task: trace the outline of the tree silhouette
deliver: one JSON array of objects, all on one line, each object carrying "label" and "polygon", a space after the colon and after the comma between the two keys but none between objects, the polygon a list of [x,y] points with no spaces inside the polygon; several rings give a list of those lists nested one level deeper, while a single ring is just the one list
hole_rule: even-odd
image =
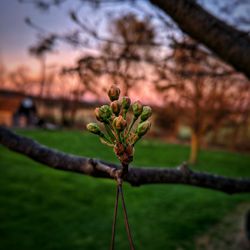
[{"label": "tree silhouette", "polygon": [[[39,59],[41,67],[41,73],[40,92],[40,97],[42,97],[44,93],[44,89],[46,82],[46,54],[52,51],[54,47],[56,38],[56,36],[52,35],[48,37],[47,37],[39,42],[37,45],[30,47],[29,52],[30,50],[30,53]],[[30,22],[28,18],[27,20],[28,24]]]},{"label": "tree silhouette", "polygon": [[[202,0],[198,2],[191,0],[173,0],[167,1],[155,0],[151,0],[152,6],[149,16],[162,20],[166,23],[167,21],[169,27],[171,26],[162,13],[162,11],[171,17],[183,31],[204,45],[209,49],[216,54],[223,60],[232,66],[237,70],[249,77],[250,73],[249,64],[250,44],[249,32],[247,31],[240,30],[238,23],[245,25],[249,23],[249,17],[245,16],[239,16],[236,21],[236,25],[230,25],[208,12],[203,6],[204,4]],[[37,7],[44,11],[48,10],[53,6],[59,6],[68,1],[66,0],[59,1],[27,0],[18,0],[21,2],[33,3]],[[245,2],[240,3],[236,1],[229,2],[231,3],[226,2],[225,6],[220,7],[220,11],[226,13],[230,18],[233,16],[232,11],[238,4],[242,4],[244,7]],[[84,4],[89,3],[97,7],[107,4],[119,5],[122,1],[114,1],[104,0],[88,1],[75,0]],[[98,33],[90,29],[87,25],[83,25],[85,32],[94,37],[103,41],[110,40],[105,37],[98,36]],[[132,7],[133,5],[142,12],[150,12],[139,5],[137,1],[132,1]],[[219,5],[215,0],[214,4]],[[193,18],[189,18],[191,14]]]},{"label": "tree silhouette", "polygon": [[238,74],[220,61],[196,42],[185,35],[180,41],[173,40],[172,49],[172,57],[168,67],[157,69],[158,78],[154,82],[158,91],[165,96],[166,101],[175,104],[175,113],[176,118],[182,114],[182,122],[190,126],[192,131],[190,156],[189,160],[192,164],[196,163],[200,146],[205,135],[212,131],[217,130],[227,121],[231,120],[233,115],[239,114],[249,113],[249,82],[243,77]]},{"label": "tree silhouette", "polygon": [[[142,82],[146,77],[145,71],[143,69],[143,62],[149,60],[153,60],[152,55],[153,52],[149,45],[154,42],[155,37],[154,33],[154,29],[147,20],[139,20],[134,14],[128,13],[118,18],[114,19],[110,29],[111,36],[116,38],[116,42],[107,40],[102,44],[98,55],[85,55],[78,60],[75,67],[65,67],[63,70],[64,73],[77,73],[86,90],[100,96],[105,88],[105,84],[101,89],[99,79],[104,77],[107,81],[121,86],[125,95],[128,95],[131,89],[135,87],[138,82]],[[72,13],[72,19],[81,26],[81,24],[75,13]]]}]

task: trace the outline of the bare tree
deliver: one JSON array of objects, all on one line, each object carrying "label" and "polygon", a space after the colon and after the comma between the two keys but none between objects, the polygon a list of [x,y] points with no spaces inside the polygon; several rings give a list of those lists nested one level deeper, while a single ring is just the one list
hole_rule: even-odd
[{"label": "bare tree", "polygon": [[[213,113],[211,110],[214,110],[214,116],[210,115],[210,119],[206,114],[206,123],[200,121],[205,119],[201,107],[209,96],[204,94],[203,88],[209,81],[211,85],[218,85],[218,83],[212,83],[206,77],[221,79],[232,73],[231,69],[224,65],[225,70],[221,65],[214,63],[211,53],[205,49],[199,50],[199,54],[192,54],[192,47],[198,46],[190,44],[186,46],[191,48],[185,57],[193,58],[193,62],[189,62],[175,69],[172,65],[167,62],[170,58],[166,57],[160,60],[155,60],[155,55],[161,55],[157,51],[156,47],[154,30],[148,24],[137,21],[134,15],[129,15],[116,19],[112,31],[112,36],[107,37],[100,35],[94,30],[82,22],[75,12],[71,12],[71,17],[74,22],[78,24],[82,31],[90,35],[101,43],[101,56],[86,56],[79,60],[75,69],[90,91],[96,91],[96,78],[105,75],[111,76],[112,81],[121,82],[125,87],[125,92],[138,81],[145,80],[145,74],[141,74],[137,77],[138,69],[142,64],[138,67],[138,61],[150,61],[150,65],[157,68],[157,73],[160,77],[154,81],[158,81],[158,89],[169,89],[173,83],[168,84],[168,86],[160,86],[162,81],[175,81],[175,79],[169,75],[182,75],[177,82],[181,79],[187,78],[185,81],[190,83],[178,84],[178,90],[182,97],[178,106],[185,106],[189,107],[189,116],[187,116],[192,128],[192,147],[191,162],[195,162],[200,142],[205,133],[213,128],[212,123],[215,118],[219,125],[223,119],[229,113],[228,108],[219,114],[214,108],[215,104],[212,102],[209,114]],[[177,23],[182,27],[180,24],[185,18],[186,11],[184,7],[188,7],[190,11],[194,11],[194,15],[198,18],[198,11],[216,22],[215,33],[220,29],[225,28],[227,32],[233,32],[234,28],[227,25],[221,22],[201,8],[198,4],[182,0],[177,7],[170,1],[166,5],[171,16],[181,14],[176,14],[175,11],[182,12],[184,16],[179,16]],[[156,17],[162,21],[166,29],[169,23],[161,14],[157,13],[154,17]],[[246,41],[247,33],[239,31],[237,36],[240,40],[239,34],[244,35],[241,41]],[[80,42],[77,36],[72,39],[73,43],[79,44]],[[222,41],[226,41],[225,34],[221,36],[215,36]],[[220,87],[216,87],[217,91],[225,87],[222,83]],[[151,53],[145,53],[145,51],[154,51],[154,58]],[[197,62],[205,60],[203,64],[198,66]],[[220,98],[221,111],[224,106]],[[235,45],[231,40],[230,47]],[[136,32],[143,29],[146,32]],[[236,47],[232,47],[231,50],[237,50]],[[211,25],[207,18],[208,26]],[[176,60],[179,55],[174,55]],[[159,5],[164,9],[165,5]],[[232,54],[230,57],[235,59]],[[183,57],[178,59],[180,62]],[[173,65],[177,66],[176,61]],[[157,1],[151,1],[157,4]],[[185,101],[182,99],[185,95]],[[192,27],[190,27],[192,35]],[[226,85],[231,88],[229,84]],[[193,21],[192,25],[195,26]],[[210,98],[210,104],[212,99]]]},{"label": "bare tree", "polygon": [[232,119],[233,115],[238,117],[243,113],[248,110],[249,102],[249,93],[248,88],[249,82],[221,62],[210,53],[188,37],[184,37],[182,41],[173,41],[173,52],[171,60],[167,66],[163,68],[156,68],[158,77],[155,81],[156,88],[164,95],[167,101],[175,102],[176,114],[182,113],[182,122],[187,124],[191,127],[192,133],[191,140],[190,163],[194,164],[197,160],[198,153],[202,140],[207,133],[219,129],[226,120]]},{"label": "bare tree", "polygon": [[[98,55],[85,55],[79,59],[74,67],[63,68],[63,73],[77,73],[81,82],[82,82],[86,91],[93,93],[98,97],[102,94],[103,90],[106,88],[105,83],[101,88],[101,79],[104,79],[110,83],[119,84],[122,88],[125,94],[128,95],[131,89],[135,87],[137,83],[145,80],[146,76],[143,63],[148,60],[153,61],[152,55],[153,51],[149,44],[153,43],[155,38],[154,29],[148,20],[140,20],[133,14],[129,13],[113,20],[110,25],[111,27],[109,31],[112,38],[116,39],[116,43],[111,40],[104,41],[101,45]],[[81,27],[83,25],[75,13],[71,13],[73,20]]]},{"label": "bare tree", "polygon": [[[34,46],[30,47],[30,53],[39,59],[41,67],[41,75],[40,80],[41,78],[40,85],[40,97],[43,97],[45,85],[46,85],[46,54],[52,51],[53,49],[56,38],[54,35],[52,35],[50,36],[45,38],[40,41]],[[30,22],[28,18],[27,20],[28,24]]]},{"label": "bare tree", "polygon": [[114,82],[118,82],[123,88],[125,95],[129,95],[129,91],[139,82],[142,82],[146,77],[143,62],[152,59],[152,49],[149,45],[154,43],[155,37],[155,32],[154,28],[149,20],[139,20],[139,18],[132,13],[128,13],[114,20],[113,21],[113,25],[111,27],[111,35],[122,44],[117,44],[110,42],[108,42],[104,45],[102,50],[107,57],[116,58],[116,60],[111,61],[111,67],[110,71],[114,72],[111,76]]},{"label": "bare tree", "polygon": [[[241,31],[237,25],[229,25],[210,13],[205,9],[203,1],[199,1],[200,4],[192,0],[180,0],[176,1],[172,0],[168,1],[156,0],[151,0],[152,5],[159,8],[158,10],[160,10],[164,12],[172,18],[184,32],[188,34],[195,39],[206,46],[223,60],[233,66],[237,70],[249,77],[250,73],[249,65],[250,65],[249,59],[250,49],[249,45],[250,41],[248,31]],[[26,2],[35,4],[39,8],[44,11],[48,10],[52,6],[59,6],[67,1],[48,1],[34,0],[32,1],[20,0],[20,2]],[[226,15],[232,17],[232,10],[235,9],[235,5],[242,4],[237,1],[228,2],[228,0],[221,10],[230,14]],[[156,16],[162,20],[166,18],[162,16],[162,12],[159,14],[156,8],[151,8],[154,10],[150,12],[150,16]],[[91,31],[86,24],[84,27],[86,32],[96,38],[100,38],[99,34]],[[91,2],[97,6],[101,6],[103,4],[109,3],[109,0],[100,0]],[[245,24],[249,24],[249,18],[244,16],[238,17],[238,21]],[[133,1],[132,7],[134,5],[143,12],[146,10],[137,3],[140,1]],[[111,1],[113,5],[121,3],[121,1]],[[103,36],[101,40],[107,40]],[[193,18],[189,18],[191,14]],[[84,1],[80,1],[84,4]]]},{"label": "bare tree", "polygon": [[39,79],[31,75],[31,69],[26,66],[22,66],[18,67],[7,74],[7,78],[9,83],[9,88],[14,89],[20,92],[28,94],[27,93],[27,92],[32,93],[30,92],[34,91],[35,84],[39,82]]}]

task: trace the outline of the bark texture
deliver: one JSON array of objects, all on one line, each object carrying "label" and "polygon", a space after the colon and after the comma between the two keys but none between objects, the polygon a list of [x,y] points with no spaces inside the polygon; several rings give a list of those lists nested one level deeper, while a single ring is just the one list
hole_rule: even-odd
[{"label": "bark texture", "polygon": [[151,3],[158,7],[172,17],[173,19],[183,31],[206,46],[224,61],[231,65],[237,70],[245,74],[250,79],[250,39],[247,33],[240,31],[220,20],[205,10],[193,0],[151,0]]},{"label": "bark texture", "polygon": [[[11,150],[25,155],[34,160],[47,166],[55,169],[75,172],[96,177],[108,178],[112,179],[116,177],[118,171],[121,171],[119,165],[114,164],[95,159],[87,158],[64,153],[47,147],[31,139],[16,134],[5,128],[0,126],[0,143]],[[231,178],[205,173],[191,171],[185,163],[176,168],[158,168],[154,167],[146,168],[142,168],[130,167],[127,174],[124,176],[124,180],[134,186],[138,186],[146,184],[158,184],[162,183],[171,184],[183,184],[211,189],[231,194],[238,193],[250,192],[250,179]]]}]

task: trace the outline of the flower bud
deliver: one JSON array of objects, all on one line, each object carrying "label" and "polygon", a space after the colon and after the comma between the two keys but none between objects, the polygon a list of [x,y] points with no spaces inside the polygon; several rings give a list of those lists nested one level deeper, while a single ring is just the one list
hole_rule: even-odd
[{"label": "flower bud", "polygon": [[122,105],[123,109],[127,111],[129,109],[131,102],[130,98],[126,96],[125,95],[122,99]]},{"label": "flower bud", "polygon": [[95,114],[98,121],[103,122],[108,122],[108,121],[112,114],[111,108],[107,105],[104,105],[99,108],[96,108],[95,110]]},{"label": "flower bud", "polygon": [[151,126],[151,123],[149,121],[145,121],[141,123],[140,123],[137,128],[136,130],[136,134],[140,137],[141,137],[147,133]]},{"label": "flower bud", "polygon": [[88,131],[94,134],[101,135],[102,132],[101,131],[99,127],[96,123],[88,123],[86,127]]},{"label": "flower bud", "polygon": [[145,121],[152,115],[152,111],[151,107],[147,106],[145,106],[144,105],[143,110],[141,114],[141,121]]},{"label": "flower bud", "polygon": [[115,100],[116,101],[113,101],[110,105],[113,112],[116,116],[118,116],[120,112],[120,105],[119,101]]},{"label": "flower bud", "polygon": [[115,85],[112,85],[108,91],[108,95],[111,101],[118,100],[119,98],[120,93],[120,89]]},{"label": "flower bud", "polygon": [[113,120],[113,125],[118,131],[122,131],[126,128],[127,124],[126,120],[120,115]]},{"label": "flower bud", "polygon": [[99,108],[95,108],[95,112],[94,110],[96,118],[96,119],[101,122],[103,122],[103,121],[100,116],[100,110],[99,112],[100,109]]},{"label": "flower bud", "polygon": [[136,101],[136,102],[132,104],[132,109],[135,117],[138,118],[141,114],[143,110],[143,107],[140,101]]}]

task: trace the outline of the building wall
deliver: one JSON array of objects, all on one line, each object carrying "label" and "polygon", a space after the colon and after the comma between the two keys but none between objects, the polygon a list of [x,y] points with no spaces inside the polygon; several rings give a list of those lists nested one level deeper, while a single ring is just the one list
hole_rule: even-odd
[{"label": "building wall", "polygon": [[13,122],[13,118],[12,120],[13,115],[11,111],[1,110],[0,111],[0,125],[5,125],[3,126],[11,127]]}]

